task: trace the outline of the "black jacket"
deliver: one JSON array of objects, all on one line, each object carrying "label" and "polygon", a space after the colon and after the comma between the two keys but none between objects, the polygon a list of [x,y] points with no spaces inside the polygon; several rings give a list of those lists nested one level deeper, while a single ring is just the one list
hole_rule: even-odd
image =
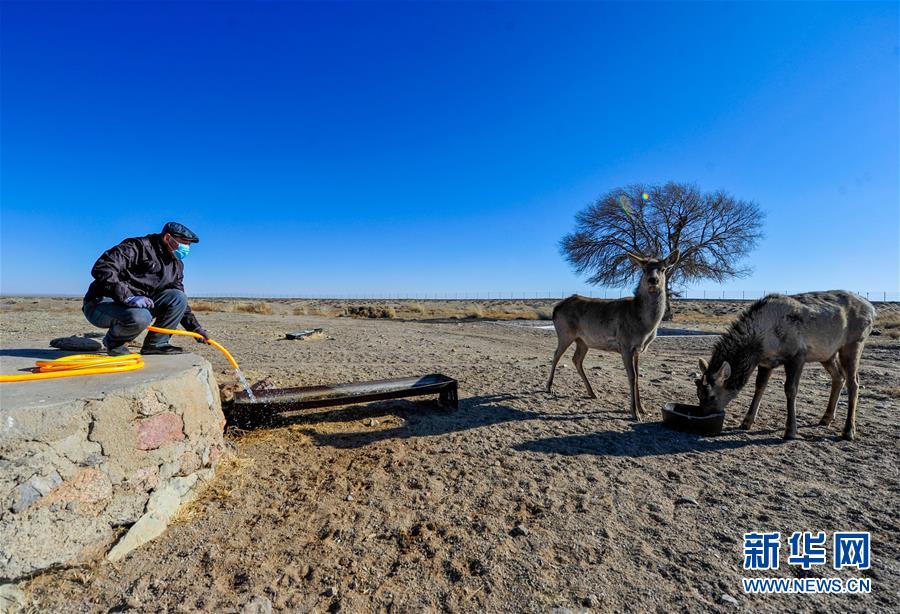
[{"label": "black jacket", "polygon": [[[146,236],[126,239],[116,246],[104,252],[94,265],[91,272],[95,280],[90,286],[85,297],[86,302],[108,296],[122,305],[129,297],[136,295],[153,298],[160,291],[172,288],[183,291],[183,264],[163,242],[161,234],[151,234]],[[202,328],[188,305],[180,324],[188,331],[195,331]]]}]

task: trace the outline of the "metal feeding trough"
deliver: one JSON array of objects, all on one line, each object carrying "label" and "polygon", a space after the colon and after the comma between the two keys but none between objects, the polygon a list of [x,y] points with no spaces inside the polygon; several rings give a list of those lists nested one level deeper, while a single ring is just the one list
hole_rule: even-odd
[{"label": "metal feeding trough", "polygon": [[313,337],[317,335],[322,335],[324,331],[322,328],[316,328],[312,329],[307,329],[291,333],[286,333],[285,338],[289,340],[300,340]]},{"label": "metal feeding trough", "polygon": [[676,403],[667,403],[662,410],[664,424],[675,430],[704,435],[716,435],[720,433],[723,427],[725,416],[725,412],[718,412],[710,414],[704,413],[699,406]]},{"label": "metal feeding trough", "polygon": [[283,413],[312,408],[363,403],[375,401],[437,394],[439,406],[456,409],[458,405],[458,384],[455,379],[439,374],[339,384],[254,391],[255,400],[251,400],[246,392],[237,393],[231,406],[226,413],[229,423],[244,427],[257,426],[271,421]]}]

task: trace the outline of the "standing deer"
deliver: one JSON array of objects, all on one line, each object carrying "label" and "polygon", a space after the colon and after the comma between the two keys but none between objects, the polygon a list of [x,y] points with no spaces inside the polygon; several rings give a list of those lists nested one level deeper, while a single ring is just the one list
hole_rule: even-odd
[{"label": "standing deer", "polygon": [[795,402],[804,363],[820,362],[832,378],[829,402],[819,424],[826,425],[832,422],[844,378],[848,387],[848,412],[843,434],[843,439],[852,440],[855,436],[855,421],[858,392],[858,368],[865,341],[872,329],[875,318],[875,308],[865,299],[846,291],[826,291],[789,296],[770,294],[751,305],[716,343],[709,363],[700,358],[701,376],[696,381],[700,405],[708,411],[722,411],[746,383],[753,369],[758,367],[755,392],[749,409],[741,425],[742,430],[751,428],[772,369],[784,364],[786,374],[784,388],[787,399],[787,421],[784,439],[796,439],[797,433]]},{"label": "standing deer", "polygon": [[557,363],[571,344],[576,343],[573,362],[586,387],[590,398],[597,398],[583,370],[583,360],[589,348],[621,353],[629,382],[631,416],[640,422],[643,412],[639,390],[639,357],[656,336],[657,328],[664,314],[666,302],[666,273],[678,262],[679,254],[677,250],[664,259],[647,259],[628,253],[628,257],[643,271],[634,297],[610,301],[573,295],[556,305],[553,312],[553,320],[558,339],[558,346],[554,354],[546,389],[550,393]]}]

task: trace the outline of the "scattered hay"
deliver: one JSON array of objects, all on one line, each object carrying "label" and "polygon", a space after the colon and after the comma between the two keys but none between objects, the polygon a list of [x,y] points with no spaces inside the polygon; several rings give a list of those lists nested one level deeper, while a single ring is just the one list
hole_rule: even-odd
[{"label": "scattered hay", "polygon": [[875,328],[881,331],[883,335],[887,336],[894,340],[900,339],[900,312],[884,310],[878,312],[876,317]]},{"label": "scattered hay", "polygon": [[215,501],[221,501],[228,498],[236,491],[243,487],[247,479],[247,473],[246,469],[255,463],[253,459],[239,457],[231,453],[224,453],[216,465],[216,472],[214,478],[208,481],[198,489],[196,496],[179,510],[172,519],[171,523],[186,522],[205,515],[206,506]]},{"label": "scattered hay", "polygon": [[380,306],[364,305],[362,306],[350,306],[345,308],[344,313],[347,317],[381,319],[392,319],[397,317],[396,310],[390,306]]},{"label": "scattered hay", "polygon": [[273,310],[270,304],[260,301],[255,302],[250,302],[240,303],[234,306],[234,312],[268,315],[273,314]]},{"label": "scattered hay", "polygon": [[485,313],[483,308],[479,304],[475,304],[470,306],[465,310],[464,314],[466,318],[476,319],[477,318],[483,318]]},{"label": "scattered hay", "polygon": [[190,306],[192,311],[197,312],[226,312],[230,311],[228,304],[223,301],[215,301],[200,299],[198,300],[193,300],[189,301]]}]

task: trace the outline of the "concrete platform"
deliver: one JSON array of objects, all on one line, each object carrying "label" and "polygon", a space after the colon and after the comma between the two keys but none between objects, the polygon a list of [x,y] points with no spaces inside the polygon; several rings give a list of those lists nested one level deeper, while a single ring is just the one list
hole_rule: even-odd
[{"label": "concrete platform", "polygon": [[[116,560],[162,532],[177,509],[190,498],[202,481],[210,478],[223,446],[224,420],[218,390],[209,362],[196,354],[145,357],[144,369],[122,373],[0,384],[0,582],[15,581],[45,569],[79,563],[103,556]],[[0,349],[0,373],[8,374],[32,367],[35,360],[62,357],[68,352],[38,349]]]}]

